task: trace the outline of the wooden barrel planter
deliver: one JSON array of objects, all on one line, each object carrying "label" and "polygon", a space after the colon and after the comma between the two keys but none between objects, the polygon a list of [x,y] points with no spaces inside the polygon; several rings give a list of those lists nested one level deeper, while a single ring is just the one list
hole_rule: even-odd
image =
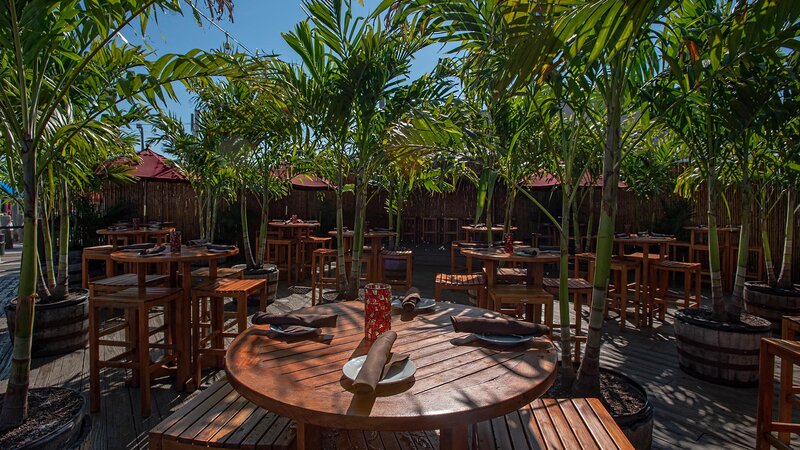
[{"label": "wooden barrel planter", "polygon": [[675,311],[675,329],[679,366],[685,373],[710,382],[737,387],[751,387],[757,385],[758,378],[760,339],[771,335],[771,323],[765,319],[746,314],[742,318],[742,322],[738,323],[717,322],[711,319],[711,311],[706,308],[691,308]]},{"label": "wooden barrel planter", "polygon": [[[654,409],[645,389],[637,382],[618,371],[605,368],[601,368],[601,377],[605,375],[612,378],[616,378],[620,382],[625,385],[627,390],[637,392],[640,397],[644,399],[644,405],[637,411],[625,414],[616,414],[612,411],[611,413],[614,420],[629,440],[635,449],[640,450],[650,450],[652,446],[652,438],[654,423]],[[604,394],[604,398],[608,395]]]},{"label": "wooden barrel planter", "polygon": [[796,289],[786,290],[788,289],[773,288],[766,284],[758,282],[745,282],[744,297],[746,311],[750,314],[769,320],[772,324],[772,328],[773,334],[779,335],[781,332],[782,317],[786,315],[795,316],[800,315],[800,290]]},{"label": "wooden barrel planter", "polygon": [[12,448],[20,450],[42,450],[87,449],[91,448],[91,419],[86,410],[86,400],[80,392],[72,389],[60,387],[33,388],[29,392],[29,407],[28,426],[30,431],[12,438],[14,442],[0,442],[0,448]]},{"label": "wooden barrel planter", "polygon": [[[44,304],[36,303],[35,308],[35,314],[32,344],[32,355],[38,357],[65,354],[84,347],[88,344],[89,324],[89,313],[88,290],[82,289],[71,290],[68,300]],[[8,304],[5,309],[10,335],[13,341],[16,324],[16,298]]]},{"label": "wooden barrel planter", "polygon": [[277,296],[279,274],[279,270],[277,266],[273,264],[263,264],[259,269],[248,269],[246,264],[242,264],[233,266],[234,269],[240,269],[244,270],[244,277],[247,279],[265,279],[267,283],[267,303],[270,304],[276,300]]}]

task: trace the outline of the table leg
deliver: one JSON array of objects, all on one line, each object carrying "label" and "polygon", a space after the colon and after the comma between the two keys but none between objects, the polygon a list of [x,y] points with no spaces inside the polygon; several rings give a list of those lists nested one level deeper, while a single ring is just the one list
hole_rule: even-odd
[{"label": "table leg", "polygon": [[[218,265],[216,259],[209,259],[209,279],[214,280],[218,277]],[[214,343],[215,348],[224,348],[224,338],[221,333],[215,336]],[[216,314],[224,314],[224,309],[223,302],[221,301],[212,305],[212,308],[217,308]],[[214,360],[216,367],[224,367],[224,358],[221,356],[215,356]],[[196,380],[196,384],[199,386],[201,380]],[[221,321],[224,325],[224,316]],[[196,364],[201,362],[193,362]]]},{"label": "table leg", "polygon": [[184,261],[182,264],[182,285],[184,297],[182,301],[176,303],[176,322],[177,338],[176,347],[178,351],[177,376],[176,387],[179,390],[184,390],[193,391],[199,384],[199,380],[189,381],[191,362],[190,354],[191,350],[191,290],[192,286],[191,267],[191,261]]},{"label": "table leg", "polygon": [[296,445],[296,450],[314,450],[322,448],[321,428],[317,426],[298,421],[296,427],[297,438]]},{"label": "table leg", "polygon": [[467,450],[469,442],[469,429],[468,425],[457,425],[452,428],[440,430],[440,450]]}]

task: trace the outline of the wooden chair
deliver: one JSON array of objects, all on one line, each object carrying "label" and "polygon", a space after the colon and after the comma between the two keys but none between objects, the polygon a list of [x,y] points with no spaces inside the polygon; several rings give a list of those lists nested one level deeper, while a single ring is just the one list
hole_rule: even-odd
[{"label": "wooden chair", "polygon": [[[140,387],[141,414],[145,417],[150,416],[151,408],[150,381],[153,374],[165,367],[167,363],[176,362],[178,356],[172,344],[177,341],[177,332],[183,325],[175,312],[176,301],[182,301],[183,292],[180,288],[148,287],[143,289],[137,288],[127,288],[117,292],[94,296],[90,296],[89,320],[90,324],[90,405],[92,411],[98,411],[100,406],[100,369],[105,367],[129,369],[133,370],[133,384]],[[150,328],[150,311],[157,307],[164,310],[163,324],[154,328]],[[101,360],[100,346],[107,347],[121,347],[123,351],[106,360]],[[125,312],[124,316],[102,320],[100,311],[104,309],[121,309]],[[150,361],[150,349],[163,349],[163,354],[157,361]],[[150,337],[159,333],[163,333],[163,343],[151,342]],[[121,332],[125,332],[123,339],[116,335]]]},{"label": "wooden chair", "polygon": [[800,317],[796,316],[783,316],[782,321],[782,339],[789,340],[797,340],[797,334],[800,333]]},{"label": "wooden chair", "polygon": [[460,254],[460,244],[465,241],[456,240],[451,242],[450,249],[450,273],[454,274],[466,269],[466,265],[457,267],[456,264]]},{"label": "wooden chair", "polygon": [[[317,296],[322,301],[324,288],[333,288],[338,291],[340,289],[339,282],[339,272],[337,262],[338,253],[337,250],[325,248],[313,250],[312,255],[311,280],[312,288],[312,307],[316,304]],[[333,276],[329,275],[333,270]]]},{"label": "wooden chair", "polygon": [[416,243],[419,239],[418,229],[417,224],[417,217],[404,217],[402,227],[401,234],[401,238],[403,242],[410,243]]},{"label": "wooden chair", "polygon": [[85,247],[82,252],[82,262],[81,266],[82,274],[82,286],[84,289],[88,289],[91,281],[89,270],[89,265],[90,261],[103,261],[105,268],[105,277],[108,278],[115,276],[115,263],[111,259],[110,255],[113,251],[113,245],[100,245],[102,246]]},{"label": "wooden chair", "polygon": [[[586,280],[590,283],[592,283],[594,274],[594,266],[596,259],[596,253],[586,252],[582,253],[574,254],[573,278],[582,278]],[[587,268],[585,273],[582,270],[582,266],[585,264]]]},{"label": "wooden chair", "polygon": [[[553,296],[549,293],[541,289],[530,287],[526,285],[498,285],[488,288],[488,296],[491,309],[502,313],[502,304],[522,305],[525,310],[525,320],[536,323],[542,323],[547,326],[552,330],[553,326]],[[542,308],[544,313],[544,318],[542,319],[541,314]]]},{"label": "wooden chair", "polygon": [[[800,386],[794,384],[794,367],[800,364],[800,345],[797,341],[769,338],[762,338],[760,352],[758,394],[757,406],[756,445],[756,450],[764,450],[774,447],[780,449],[792,449],[790,436],[800,434],[800,424],[793,421],[793,407],[798,401],[797,393],[800,392]],[[778,420],[773,420],[773,404],[775,396],[775,361],[776,357],[780,359],[781,372],[779,385],[778,402]]]},{"label": "wooden chair", "polygon": [[[267,303],[266,286],[266,279],[228,279],[220,278],[192,289],[192,351],[193,371],[196,385],[201,384],[201,373],[203,365],[202,355],[209,354],[216,358],[216,367],[222,367],[222,359],[225,354],[225,338],[236,336],[247,328],[248,297],[257,295],[259,299],[259,311],[266,311]],[[224,308],[225,297],[235,299],[237,308],[235,313],[225,313]],[[201,317],[201,311],[206,309],[203,304],[206,300],[211,302],[208,319]],[[226,324],[226,319],[234,316],[233,325]],[[235,325],[237,332],[229,332]]]},{"label": "wooden chair", "polygon": [[435,217],[422,217],[422,235],[421,237],[423,242],[435,244],[439,244],[439,236],[440,232],[439,227],[439,219]]},{"label": "wooden chair", "polygon": [[459,232],[460,228],[459,224],[460,222],[458,218],[446,218],[448,217],[442,219],[442,228],[441,232],[442,238],[442,243],[446,243],[450,242],[457,241],[459,237]]},{"label": "wooden chair", "polygon": [[292,283],[292,272],[294,268],[292,260],[294,251],[294,243],[292,240],[284,239],[268,239],[266,245],[266,262],[274,264],[278,267],[280,274],[285,274],[288,285]]},{"label": "wooden chair", "polygon": [[478,273],[474,274],[450,274],[438,273],[435,278],[435,295],[434,297],[436,301],[441,301],[441,293],[446,290],[466,292],[470,297],[474,299],[478,307],[485,308],[487,303],[486,296],[485,278],[483,274]]},{"label": "wooden chair", "polygon": [[[410,250],[397,250],[393,251],[383,250],[380,255],[380,279],[385,283],[395,286],[402,286],[407,290],[411,288],[413,279],[413,252]],[[403,277],[398,276],[400,271],[386,271],[386,263],[391,261],[398,262],[402,262],[405,268]]]},{"label": "wooden chair", "polygon": [[[655,288],[652,296],[648,314],[648,325],[652,327],[654,312],[658,309],[660,322],[664,322],[667,306],[676,306],[682,303],[682,308],[699,307],[701,300],[701,264],[666,260],[651,263],[651,280]],[[669,290],[670,275],[679,273],[683,275],[683,296],[677,295]],[[692,293],[694,287],[694,295]]]},{"label": "wooden chair", "polygon": [[[574,353],[576,362],[580,360],[581,351],[580,350],[581,342],[585,341],[587,337],[583,334],[582,327],[582,313],[583,299],[586,298],[586,304],[590,303],[593,286],[585,280],[581,278],[568,278],[568,293],[572,296],[575,319],[571,326],[575,334],[575,346]],[[561,281],[557,278],[544,278],[543,283],[544,289],[554,295],[558,295]],[[554,329],[560,329],[561,324],[554,324]]]}]

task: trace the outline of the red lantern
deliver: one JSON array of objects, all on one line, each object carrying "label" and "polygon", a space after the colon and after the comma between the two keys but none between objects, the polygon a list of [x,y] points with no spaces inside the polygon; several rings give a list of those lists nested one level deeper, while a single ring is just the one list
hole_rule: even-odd
[{"label": "red lantern", "polygon": [[504,251],[509,254],[513,253],[514,249],[513,242],[513,237],[512,233],[506,233],[504,237]]},{"label": "red lantern", "polygon": [[377,283],[370,283],[365,286],[365,339],[371,342],[375,340],[380,334],[391,329],[391,286],[387,284]]}]

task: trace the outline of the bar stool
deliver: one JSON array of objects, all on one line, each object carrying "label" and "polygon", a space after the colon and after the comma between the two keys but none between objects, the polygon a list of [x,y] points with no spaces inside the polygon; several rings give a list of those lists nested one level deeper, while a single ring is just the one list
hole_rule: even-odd
[{"label": "bar stool", "polygon": [[[359,284],[366,284],[369,280],[370,271],[372,270],[372,259],[370,254],[363,253],[361,259],[361,263],[362,267],[361,276],[359,280]],[[345,267],[346,273],[350,273],[352,266],[353,259],[352,258],[352,254],[347,254],[345,257]]]},{"label": "bar stool", "polygon": [[[568,278],[568,292],[572,297],[575,319],[571,326],[575,334],[575,351],[574,349],[575,360],[580,360],[580,348],[581,342],[585,341],[587,336],[583,335],[582,326],[582,313],[583,299],[585,298],[586,304],[590,304],[590,298],[593,288],[589,282],[582,278]],[[554,295],[558,294],[560,286],[560,280],[557,278],[544,278],[543,283],[544,289]],[[557,329],[561,327],[560,323],[553,326]]]},{"label": "bar stool", "polygon": [[[593,282],[594,270],[594,264],[596,260],[596,253],[585,252],[583,253],[574,254],[573,277],[578,278],[582,278],[591,283]],[[585,263],[587,267],[586,276],[582,275],[581,266]]]},{"label": "bar stool", "polygon": [[471,274],[450,274],[438,273],[435,278],[435,300],[440,302],[442,291],[446,290],[466,292],[471,298],[475,299],[477,307],[486,308],[486,298],[485,277],[481,273]]},{"label": "bar stool", "polygon": [[301,239],[300,244],[300,253],[298,256],[298,270],[297,279],[303,279],[305,274],[305,273],[310,273],[313,263],[312,253],[317,249],[326,248],[331,248],[332,237],[327,237],[309,236]]},{"label": "bar stool", "polygon": [[281,273],[285,273],[287,282],[290,284],[292,280],[292,258],[294,243],[292,240],[284,239],[269,239],[266,243],[266,262],[271,263],[276,265]]},{"label": "bar stool", "polygon": [[422,241],[425,242],[436,244],[438,243],[439,233],[439,223],[438,218],[434,217],[423,217],[422,222]]},{"label": "bar stool", "polygon": [[[225,338],[236,336],[247,328],[247,298],[256,294],[259,299],[259,311],[265,311],[267,306],[266,279],[217,279],[192,289],[192,350],[193,371],[196,385],[200,386],[203,363],[201,356],[209,353],[215,358],[217,367],[222,367],[222,358],[225,354]],[[237,308],[235,313],[228,313],[224,311],[224,304],[225,298],[234,298]],[[200,311],[205,309],[203,303],[207,300],[211,303],[209,318],[201,317]],[[230,325],[225,321],[230,317],[235,318]],[[235,325],[237,332],[229,332]]]},{"label": "bar stool", "polygon": [[[177,342],[177,332],[181,327],[180,318],[175,313],[176,302],[182,300],[183,290],[176,288],[154,287],[138,288],[134,287],[102,295],[90,296],[89,322],[90,326],[90,405],[92,411],[98,411],[100,406],[100,369],[105,367],[129,369],[133,370],[133,384],[140,387],[141,414],[145,417],[150,416],[151,406],[150,380],[153,374],[163,368],[170,362],[177,362],[178,355],[173,343]],[[161,326],[150,329],[150,311],[157,307],[164,310],[164,320]],[[107,347],[122,347],[124,351],[106,360],[100,360],[100,346]],[[103,309],[124,309],[124,315],[102,320],[100,312]],[[150,358],[150,349],[160,349],[164,351],[163,356],[154,362]],[[163,332],[163,343],[151,342],[149,337]],[[123,331],[125,335],[122,339],[114,335]]]},{"label": "bar stool", "polygon": [[411,243],[416,243],[418,239],[417,217],[404,217],[402,223],[401,238],[404,242]]},{"label": "bar stool", "polygon": [[[636,326],[641,326],[642,314],[639,313],[643,306],[646,309],[641,300],[641,268],[639,263],[635,261],[616,259],[612,259],[610,266],[610,275],[613,282],[609,287],[606,307],[617,311],[620,317],[620,331],[625,330],[627,318],[627,310],[629,302],[633,303]],[[633,279],[629,278],[633,272]]]},{"label": "bar stool", "polygon": [[444,243],[456,241],[459,239],[459,219],[455,218],[442,218],[442,242]]},{"label": "bar stool", "polygon": [[[383,250],[380,255],[380,279],[385,283],[395,286],[402,286],[407,290],[411,288],[413,279],[413,253],[411,250],[393,251]],[[398,269],[386,270],[386,266],[388,262],[395,262],[399,265],[402,263],[404,270]],[[404,271],[404,275],[399,274]]]},{"label": "bar stool", "polygon": [[[337,262],[338,254],[337,250],[326,248],[319,248],[312,252],[311,280],[312,288],[312,307],[316,304],[317,295],[323,301],[323,297],[324,287],[333,288],[338,291],[340,289],[339,282],[339,272]],[[333,270],[333,276],[328,275]]]},{"label": "bar stool", "polygon": [[115,276],[115,264],[109,255],[113,252],[113,245],[100,245],[102,246],[85,247],[82,252],[82,286],[84,289],[88,289],[91,281],[92,281],[89,273],[89,261],[103,261],[105,268],[105,277],[108,278]]},{"label": "bar stool", "polygon": [[[648,325],[652,326],[655,307],[659,312],[659,320],[664,323],[666,310],[669,305],[676,306],[682,302],[684,308],[699,307],[701,299],[701,264],[667,260],[663,260],[651,264],[653,283],[655,290],[652,296],[648,316]],[[670,274],[683,273],[683,297],[669,291]],[[694,295],[692,295],[692,287],[694,287]]]},{"label": "bar stool", "polygon": [[[244,270],[241,268],[218,267],[216,278],[244,279]],[[210,270],[207,266],[193,270],[191,273],[193,283],[204,283],[212,280],[210,276]]]},{"label": "bar stool", "polygon": [[[531,322],[545,324],[552,332],[553,326],[553,296],[542,289],[534,288],[524,285],[517,284],[515,285],[498,285],[488,288],[488,296],[491,309],[502,313],[502,304],[522,305],[525,310],[525,320]],[[542,308],[544,313],[543,320],[541,316]]]},{"label": "bar stool", "polygon": [[[123,274],[91,282],[89,286],[90,291],[90,295],[103,295],[120,291],[126,288],[138,286],[138,278],[137,274]],[[145,286],[157,286],[162,285],[168,280],[168,276],[164,275],[153,274],[145,276]]]}]

